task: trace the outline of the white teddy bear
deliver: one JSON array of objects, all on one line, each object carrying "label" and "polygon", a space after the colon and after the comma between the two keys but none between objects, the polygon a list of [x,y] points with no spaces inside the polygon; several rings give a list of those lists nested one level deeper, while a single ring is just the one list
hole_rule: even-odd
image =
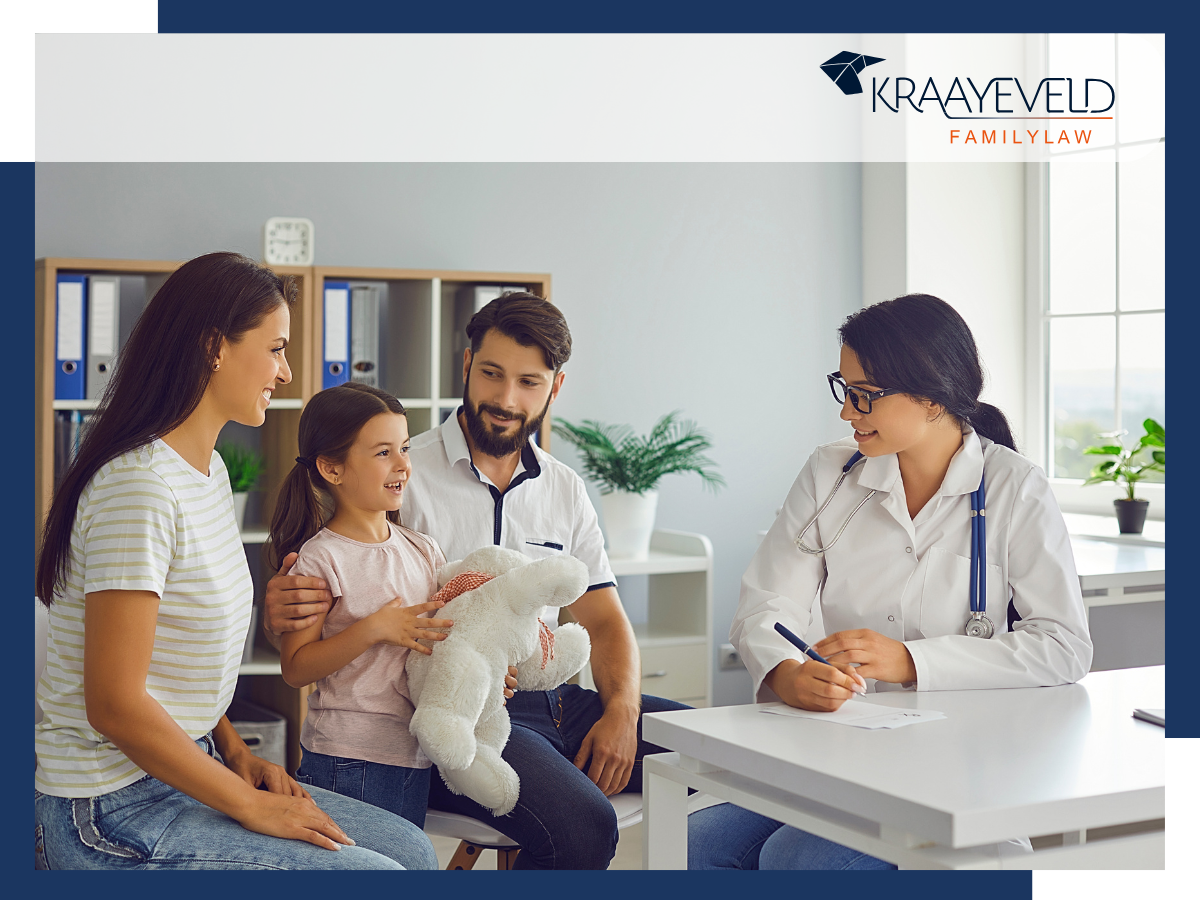
[{"label": "white teddy bear", "polygon": [[453,793],[470,797],[500,817],[514,808],[521,788],[517,774],[501,755],[510,733],[510,720],[503,702],[503,680],[509,665],[517,666],[518,690],[550,690],[580,671],[589,658],[590,642],[586,630],[574,623],[562,624],[553,634],[537,617],[545,606],[561,607],[576,601],[587,589],[588,571],[584,564],[568,556],[533,561],[518,551],[493,546],[476,550],[460,561],[449,563],[440,571],[436,597],[450,601],[434,615],[454,621],[444,642],[423,642],[432,647],[433,654],[409,653],[406,664],[410,694],[415,710],[409,726]]}]

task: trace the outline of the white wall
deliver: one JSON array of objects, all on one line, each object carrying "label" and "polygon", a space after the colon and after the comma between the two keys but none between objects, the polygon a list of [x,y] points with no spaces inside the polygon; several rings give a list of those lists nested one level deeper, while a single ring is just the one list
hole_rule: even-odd
[{"label": "white wall", "polygon": [[1025,165],[1021,163],[911,163],[906,166],[907,291],[934,294],[951,304],[964,317],[974,336],[986,371],[982,399],[999,407],[1008,417],[1019,447],[1024,447],[1025,413]]},{"label": "white wall", "polygon": [[[576,346],[556,413],[571,420],[591,418],[647,429],[659,415],[678,407],[712,433],[715,457],[730,486],[714,498],[694,476],[670,476],[661,484],[659,525],[709,534],[715,550],[715,642],[724,642],[736,603],[739,579],[756,546],[755,531],[766,528],[812,447],[844,433],[823,377],[837,366],[836,326],[862,302],[860,165],[850,164],[38,164],[36,172],[36,256],[183,259],[221,248],[259,256],[261,224],[271,215],[304,215],[315,221],[317,264],[550,272],[554,299],[568,317]],[[714,696],[718,703],[746,702],[751,684],[744,670],[716,674]],[[559,443],[556,453],[573,464],[574,455]]]}]

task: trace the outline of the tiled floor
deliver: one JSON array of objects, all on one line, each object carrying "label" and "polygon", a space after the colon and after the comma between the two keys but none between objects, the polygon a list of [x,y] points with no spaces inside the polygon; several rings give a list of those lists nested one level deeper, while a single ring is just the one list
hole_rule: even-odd
[{"label": "tiled floor", "polygon": [[[609,869],[640,869],[642,865],[642,826],[638,824],[620,831],[619,841],[616,854]],[[449,862],[458,846],[458,841],[452,838],[432,836],[431,841],[437,854],[440,865],[444,869]],[[496,869],[496,852],[486,850],[473,868],[478,869]]]}]

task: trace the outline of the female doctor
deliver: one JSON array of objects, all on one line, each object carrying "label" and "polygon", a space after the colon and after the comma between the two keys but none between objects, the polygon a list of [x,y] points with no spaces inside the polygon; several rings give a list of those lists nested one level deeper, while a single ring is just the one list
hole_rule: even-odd
[{"label": "female doctor", "polygon": [[[793,707],[836,711],[854,692],[900,690],[925,691],[1028,687],[1072,683],[1088,672],[1093,650],[1067,530],[1043,471],[1017,452],[1004,414],[978,399],[984,381],[975,343],[966,323],[945,301],[918,293],[879,303],[851,315],[840,328],[840,367],[827,378],[853,435],[816,449],[799,474],[780,513],[744,575],[730,635],[751,674],[760,700],[776,696]],[[887,869],[890,864],[751,812],[740,811],[740,832],[732,835],[727,804],[689,816],[689,868]],[[809,630],[818,595],[826,634],[814,647],[831,665],[808,659],[773,629],[777,622],[803,638]],[[985,575],[972,589],[972,506],[985,509],[986,548],[975,554]]]}]

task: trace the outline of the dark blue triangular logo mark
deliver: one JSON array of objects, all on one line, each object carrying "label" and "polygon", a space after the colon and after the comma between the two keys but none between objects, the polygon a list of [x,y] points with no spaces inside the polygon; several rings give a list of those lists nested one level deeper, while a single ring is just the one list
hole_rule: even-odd
[{"label": "dark blue triangular logo mark", "polygon": [[844,50],[822,64],[821,68],[842,91],[846,95],[863,93],[863,91],[857,74],[868,66],[884,61],[883,58],[871,57]]}]

